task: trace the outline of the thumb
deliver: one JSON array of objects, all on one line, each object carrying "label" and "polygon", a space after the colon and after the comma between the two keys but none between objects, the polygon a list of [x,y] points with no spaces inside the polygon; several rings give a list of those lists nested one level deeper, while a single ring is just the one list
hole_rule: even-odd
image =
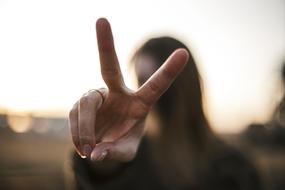
[{"label": "thumb", "polygon": [[135,156],[137,151],[138,145],[138,143],[131,142],[127,142],[118,140],[119,141],[113,142],[103,142],[96,145],[91,154],[91,160],[94,161],[101,161],[105,159],[112,160],[120,161],[125,162],[131,161]]},{"label": "thumb", "polygon": [[96,144],[96,145],[91,154],[91,160],[94,161],[101,161],[105,159],[126,162],[133,160],[136,155],[139,144],[143,135],[143,130],[144,122],[141,122],[130,130],[127,134],[116,140],[107,142],[103,142]]},{"label": "thumb", "polygon": [[93,150],[91,154],[91,160],[94,161],[101,161],[105,159],[126,162],[133,160],[137,152],[142,135],[142,127],[134,127],[128,134],[112,142],[102,142],[97,144]]}]

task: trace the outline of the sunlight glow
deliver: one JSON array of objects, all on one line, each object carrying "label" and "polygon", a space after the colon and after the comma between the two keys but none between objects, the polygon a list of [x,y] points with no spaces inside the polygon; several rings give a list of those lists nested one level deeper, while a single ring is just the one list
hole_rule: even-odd
[{"label": "sunlight glow", "polygon": [[31,117],[23,115],[16,115],[12,116],[8,116],[8,123],[10,127],[14,132],[18,133],[22,133],[26,132],[31,129],[32,119]]},{"label": "sunlight glow", "polygon": [[[205,106],[211,122],[217,132],[238,132],[251,122],[262,122],[269,118],[272,111],[280,98],[279,66],[285,58],[285,4],[283,0],[270,1],[266,0],[236,0],[232,1],[222,0],[213,1],[209,0],[195,1],[189,0],[149,1],[116,1],[109,0],[101,1],[93,0],[81,1],[77,0],[45,1],[30,0],[24,1],[16,0],[0,1],[0,62],[1,66],[0,83],[1,90],[0,97],[0,107],[8,112],[23,112],[36,114],[67,115],[68,111],[82,94],[88,90],[105,86],[100,73],[95,31],[95,21],[102,16],[108,18],[112,26],[118,55],[127,85],[134,89],[132,76],[128,69],[128,61],[135,48],[147,37],[169,34],[184,40],[190,47],[199,67],[204,82],[205,100]],[[21,132],[28,129],[29,120],[25,121],[23,126],[17,126],[17,118],[10,121],[16,131]]]}]

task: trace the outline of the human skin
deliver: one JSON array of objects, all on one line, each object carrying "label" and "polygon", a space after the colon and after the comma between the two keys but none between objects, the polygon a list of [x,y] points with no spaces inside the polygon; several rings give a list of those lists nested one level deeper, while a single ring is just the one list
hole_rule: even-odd
[{"label": "human skin", "polygon": [[145,120],[151,108],[159,98],[169,87],[185,66],[188,60],[189,56],[185,49],[178,49],[172,53],[159,69],[136,91],[131,90],[125,85],[115,50],[111,28],[109,22],[104,18],[97,19],[96,27],[98,47],[102,77],[106,84],[108,89],[91,90],[83,95],[74,105],[69,114],[69,120],[73,143],[77,151],[82,157],[86,157],[94,161],[101,161],[105,159],[126,162],[130,161],[135,157],[140,141],[143,136],[144,126]]}]

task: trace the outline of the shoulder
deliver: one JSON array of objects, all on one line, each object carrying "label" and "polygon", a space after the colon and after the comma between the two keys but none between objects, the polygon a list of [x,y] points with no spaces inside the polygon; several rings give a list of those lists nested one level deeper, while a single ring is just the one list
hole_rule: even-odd
[{"label": "shoulder", "polygon": [[211,153],[211,157],[209,165],[209,169],[207,170],[206,181],[213,185],[219,189],[262,189],[260,183],[258,173],[256,169],[250,160],[242,153],[236,149],[224,143],[219,142],[217,148]]},{"label": "shoulder", "polygon": [[230,146],[222,142],[219,142],[213,152],[211,152],[211,156],[212,160],[211,159],[212,164],[216,166],[217,167],[222,167],[220,168],[226,167],[230,167],[228,168],[235,167],[239,168],[248,167],[250,164],[251,166],[251,163],[248,158],[244,154],[233,147]]}]

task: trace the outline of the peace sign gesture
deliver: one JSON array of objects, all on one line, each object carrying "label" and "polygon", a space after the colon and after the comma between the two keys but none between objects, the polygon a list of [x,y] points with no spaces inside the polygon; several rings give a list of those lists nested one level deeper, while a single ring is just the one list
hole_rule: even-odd
[{"label": "peace sign gesture", "polygon": [[110,25],[106,19],[102,18],[97,21],[96,26],[99,55],[100,58],[101,72],[103,78],[109,89],[104,89],[92,90],[84,94],[71,110],[69,116],[70,126],[72,135],[72,139],[78,153],[82,156],[88,157],[95,161],[99,161],[106,158],[121,161],[129,161],[133,159],[136,154],[137,149],[143,133],[145,119],[151,107],[168,88],[177,76],[182,70],[186,64],[189,56],[185,49],[179,49],[172,53],[162,66],[150,77],[148,81],[135,92],[127,88],[124,82],[115,50],[112,33]]}]

